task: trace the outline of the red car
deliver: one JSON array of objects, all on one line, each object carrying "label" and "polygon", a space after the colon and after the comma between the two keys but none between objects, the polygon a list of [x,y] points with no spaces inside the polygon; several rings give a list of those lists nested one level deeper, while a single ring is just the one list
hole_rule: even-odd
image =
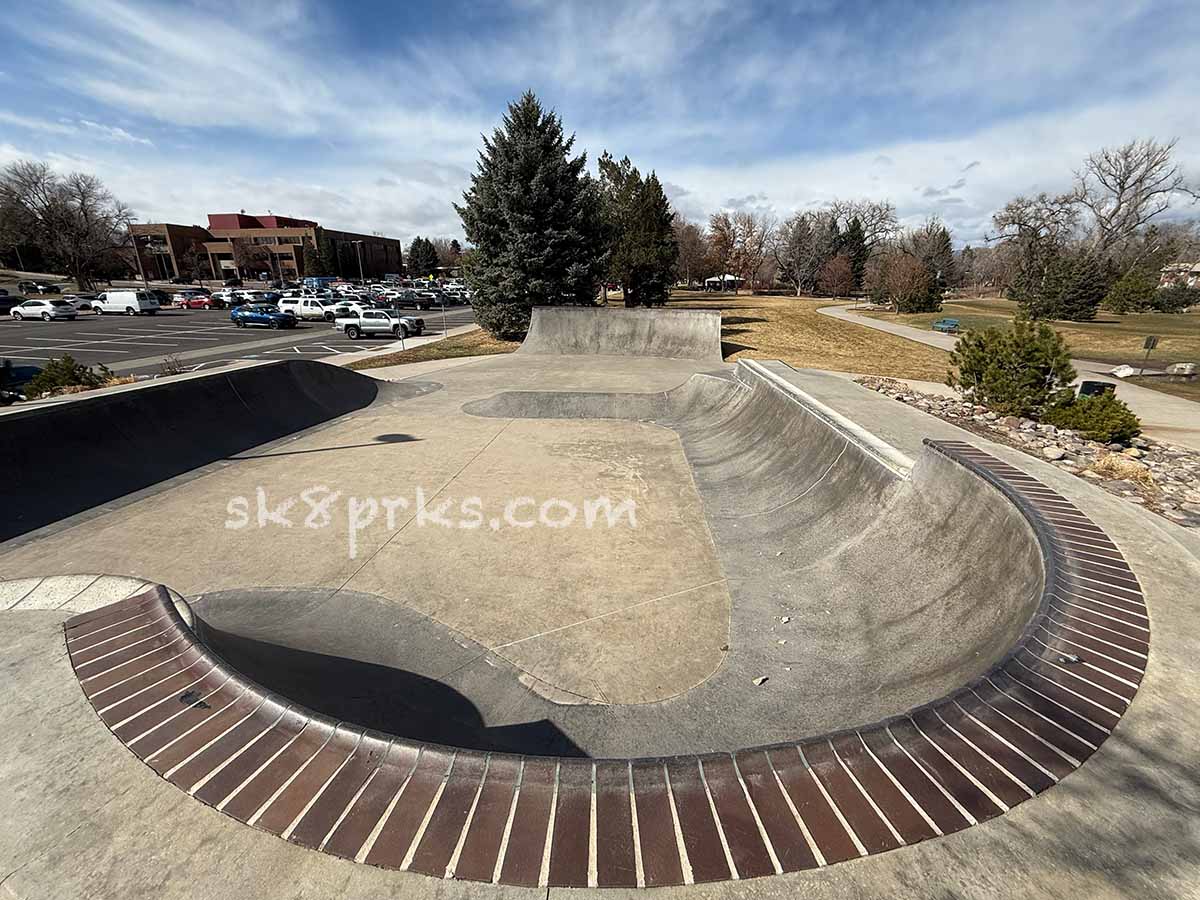
[{"label": "red car", "polygon": [[175,306],[188,309],[205,309],[222,308],[210,296],[196,292],[186,292],[179,292],[175,297]]}]

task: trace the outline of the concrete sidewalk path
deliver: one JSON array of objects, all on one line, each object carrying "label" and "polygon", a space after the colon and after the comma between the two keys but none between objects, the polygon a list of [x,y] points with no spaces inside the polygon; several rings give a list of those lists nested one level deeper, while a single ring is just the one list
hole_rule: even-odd
[{"label": "concrete sidewalk path", "polygon": [[[1117,394],[1142,421],[1144,434],[1157,440],[1200,451],[1200,404],[1122,381],[1107,374],[1112,365],[1092,360],[1073,359],[1072,363],[1079,374],[1076,383],[1083,379],[1103,381],[1118,385]],[[955,335],[926,331],[910,326],[862,315],[843,305],[834,305],[819,308],[818,313],[880,331],[950,352],[954,349],[957,339]]]}]

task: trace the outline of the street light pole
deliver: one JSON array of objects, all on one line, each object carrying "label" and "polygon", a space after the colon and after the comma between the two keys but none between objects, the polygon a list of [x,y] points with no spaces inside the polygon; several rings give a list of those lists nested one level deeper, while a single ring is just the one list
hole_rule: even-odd
[{"label": "street light pole", "polygon": [[363,240],[356,240],[352,242],[356,245],[356,249],[360,272],[360,281],[365,281],[365,277],[363,273],[362,252],[362,248]]}]

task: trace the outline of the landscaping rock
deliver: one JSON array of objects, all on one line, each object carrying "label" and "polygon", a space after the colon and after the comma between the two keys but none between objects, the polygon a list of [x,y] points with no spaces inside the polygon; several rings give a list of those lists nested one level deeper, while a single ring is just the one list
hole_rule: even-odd
[{"label": "landscaping rock", "polygon": [[1160,442],[1141,436],[1132,439],[1128,446],[1120,443],[1104,444],[1090,440],[1068,429],[1060,429],[1022,417],[999,415],[965,398],[921,394],[892,379],[868,377],[858,381],[865,387],[899,400],[996,442],[1008,445],[1052,463],[1060,470],[1086,479],[1114,495],[1164,516],[1182,526],[1200,528],[1200,452]]}]

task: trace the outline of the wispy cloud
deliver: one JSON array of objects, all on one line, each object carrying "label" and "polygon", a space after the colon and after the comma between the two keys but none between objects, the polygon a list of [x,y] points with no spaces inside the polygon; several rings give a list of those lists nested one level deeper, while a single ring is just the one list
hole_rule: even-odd
[{"label": "wispy cloud", "polygon": [[93,122],[89,120],[81,119],[78,124],[83,128],[106,139],[124,143],[132,143],[153,146],[153,142],[146,138],[136,136],[120,127]]},{"label": "wispy cloud", "polygon": [[85,119],[72,120],[62,119],[56,121],[21,115],[6,111],[0,111],[0,122],[29,132],[77,137],[83,135],[93,138],[123,143],[140,144],[153,147],[153,142],[146,138],[134,135],[121,127],[99,123]]}]

